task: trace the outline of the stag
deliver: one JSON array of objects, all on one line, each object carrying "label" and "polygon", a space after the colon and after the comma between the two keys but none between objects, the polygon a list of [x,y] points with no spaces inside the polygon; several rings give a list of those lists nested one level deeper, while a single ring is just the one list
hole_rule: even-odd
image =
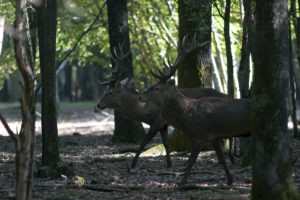
[{"label": "stag", "polygon": [[[172,164],[170,157],[170,153],[168,139],[168,126],[165,120],[163,120],[160,114],[159,107],[153,104],[145,103],[140,101],[139,98],[140,93],[129,87],[127,88],[129,81],[124,82],[118,80],[121,69],[123,59],[129,55],[123,53],[120,47],[119,54],[114,48],[114,55],[111,55],[112,59],[116,62],[115,68],[110,70],[113,74],[112,79],[108,80],[104,82],[98,82],[102,85],[107,86],[107,88],[97,104],[97,108],[103,110],[101,109],[110,108],[115,109],[121,112],[126,118],[135,120],[143,122],[150,125],[150,128],[146,136],[143,138],[134,158],[133,159],[131,164],[131,168],[135,167],[141,153],[145,147],[156,134],[160,132],[164,147],[165,147],[166,151],[167,166],[171,168]],[[223,97],[227,97],[226,95],[213,89],[209,88],[188,88],[180,90],[182,93],[190,98],[201,98],[210,96]],[[186,51],[187,54],[194,49],[202,45],[196,44]]]},{"label": "stag", "polygon": [[212,144],[220,163],[223,165],[227,178],[227,184],[231,185],[233,181],[233,178],[225,161],[224,154],[221,142],[223,138],[230,138],[244,136],[248,136],[250,131],[250,101],[246,99],[240,99],[213,97],[207,97],[199,99],[191,99],[175,88],[175,84],[174,80],[169,80],[180,65],[186,54],[186,49],[184,48],[178,51],[178,56],[173,65],[169,64],[170,65],[165,64],[167,71],[159,75],[152,72],[153,76],[159,79],[159,82],[146,91],[145,93],[141,94],[139,99],[143,102],[147,103],[151,103],[159,107],[163,119],[170,125],[184,132],[192,140],[192,150],[186,166],[184,176],[179,185],[182,185],[186,183],[191,169],[197,158],[201,148],[205,144]]}]

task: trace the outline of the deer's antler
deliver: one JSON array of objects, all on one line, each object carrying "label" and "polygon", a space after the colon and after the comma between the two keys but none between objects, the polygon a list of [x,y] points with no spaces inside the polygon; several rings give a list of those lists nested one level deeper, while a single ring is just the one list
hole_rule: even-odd
[{"label": "deer's antler", "polygon": [[156,74],[150,70],[150,73],[155,77],[162,81],[166,81],[167,80],[171,77],[173,76],[177,69],[181,64],[188,54],[197,48],[204,46],[208,43],[210,42],[208,41],[202,43],[198,43],[196,40],[196,33],[193,37],[193,41],[188,44],[186,44],[186,36],[184,36],[181,47],[180,45],[178,49],[178,55],[173,65],[168,58],[168,61],[163,60],[163,62],[165,69],[163,73],[161,70],[158,70],[159,74],[160,75]]},{"label": "deer's antler", "polygon": [[113,75],[112,78],[103,82],[99,81],[97,82],[101,85],[114,85],[119,81],[119,77],[122,67],[124,58],[125,59],[128,55],[129,57],[129,53],[128,51],[125,55],[120,44],[119,45],[119,54],[115,46],[113,49],[113,53],[114,54],[110,53],[111,58],[115,63],[115,68],[110,68],[109,70],[112,74]]}]

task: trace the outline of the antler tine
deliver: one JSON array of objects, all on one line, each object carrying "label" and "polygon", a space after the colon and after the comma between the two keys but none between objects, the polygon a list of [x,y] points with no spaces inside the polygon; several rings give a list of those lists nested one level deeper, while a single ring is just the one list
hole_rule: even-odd
[{"label": "antler tine", "polygon": [[163,59],[163,63],[168,72],[164,73],[162,73],[159,69],[158,72],[159,72],[161,76],[158,75],[154,73],[150,70],[151,74],[155,77],[161,80],[166,80],[173,76],[177,69],[180,65],[186,56],[192,51],[199,47],[201,47],[207,44],[209,41],[202,43],[201,44],[196,41],[196,34],[194,34],[192,41],[192,42],[187,45],[186,46],[187,36],[184,36],[182,40],[182,45],[179,45],[178,50],[178,56],[175,61],[173,65],[171,63],[169,59],[168,60],[168,65]]},{"label": "antler tine", "polygon": [[112,80],[108,80],[101,82],[103,81],[98,80],[98,82],[97,80],[98,84],[103,85],[110,85],[113,81]]},{"label": "antler tine", "polygon": [[114,69],[108,70],[115,75],[115,81],[117,80],[122,68],[122,63],[125,58],[129,55],[129,52],[128,52],[124,55],[121,45],[120,43],[119,45],[119,53],[120,51],[119,55],[118,52],[116,48],[114,46],[113,51],[114,55],[111,54],[111,57],[115,63],[116,67]]},{"label": "antler tine", "polygon": [[168,65],[164,59],[163,60],[164,67],[168,70],[166,71],[170,71],[170,69],[172,65],[170,64],[170,60],[168,59],[167,63],[168,61]]},{"label": "antler tine", "polygon": [[153,76],[158,79],[161,80],[165,79],[164,78],[164,76],[160,76],[156,74],[150,69],[149,70],[152,75]]}]

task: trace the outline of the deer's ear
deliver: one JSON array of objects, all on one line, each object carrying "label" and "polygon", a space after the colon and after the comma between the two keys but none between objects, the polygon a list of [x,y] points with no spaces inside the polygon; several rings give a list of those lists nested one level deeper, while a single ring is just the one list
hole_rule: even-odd
[{"label": "deer's ear", "polygon": [[126,86],[127,81],[128,83],[128,78],[126,78],[119,82],[121,84],[119,85],[123,87]]},{"label": "deer's ear", "polygon": [[167,84],[169,85],[167,86],[174,87],[175,85],[175,80],[174,79],[170,79],[171,80],[168,80]]}]

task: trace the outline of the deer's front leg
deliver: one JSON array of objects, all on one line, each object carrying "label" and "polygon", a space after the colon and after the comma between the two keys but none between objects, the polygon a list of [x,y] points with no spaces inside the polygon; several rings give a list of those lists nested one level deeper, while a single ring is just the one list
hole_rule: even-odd
[{"label": "deer's front leg", "polygon": [[219,161],[219,163],[221,163],[225,171],[227,178],[227,186],[232,185],[233,179],[233,178],[230,172],[226,163],[224,155],[224,151],[222,147],[221,140],[216,140],[213,144],[215,150]]},{"label": "deer's front leg", "polygon": [[192,150],[186,166],[185,169],[184,177],[183,178],[179,184],[177,185],[179,186],[183,185],[187,183],[187,179],[190,173],[190,171],[196,160],[199,154],[200,150],[200,145],[193,143]]},{"label": "deer's front leg", "polygon": [[168,126],[165,126],[164,128],[160,130],[160,133],[162,138],[163,144],[165,148],[166,152],[167,166],[168,167],[172,167],[172,162],[170,156],[170,150],[168,136]]},{"label": "deer's front leg", "polygon": [[135,168],[137,162],[139,158],[139,156],[144,148],[149,142],[157,133],[159,131],[156,127],[151,125],[149,130],[146,136],[143,138],[138,150],[137,151],[135,156],[132,161],[131,166],[131,168]]}]

